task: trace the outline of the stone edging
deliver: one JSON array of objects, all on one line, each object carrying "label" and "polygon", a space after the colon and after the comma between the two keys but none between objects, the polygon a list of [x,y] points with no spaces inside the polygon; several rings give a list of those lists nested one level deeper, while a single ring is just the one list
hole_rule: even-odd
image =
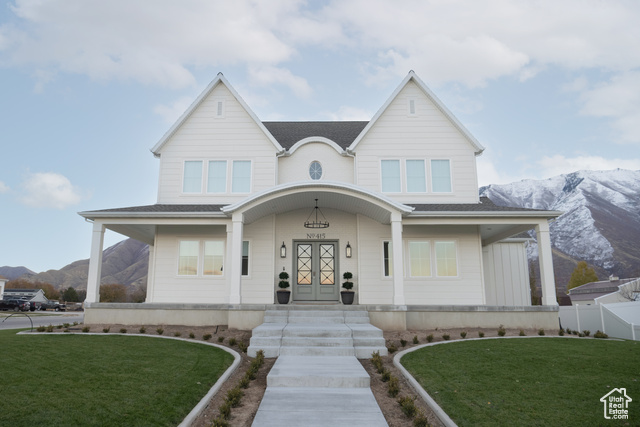
[{"label": "stone edging", "polygon": [[404,355],[423,348],[436,345],[456,343],[470,341],[482,340],[497,339],[542,338],[582,338],[575,336],[511,336],[507,337],[498,337],[472,338],[460,340],[447,341],[443,341],[432,343],[423,344],[400,352],[394,356],[393,360],[394,366],[396,366],[418,394],[419,394],[428,406],[433,410],[435,414],[446,427],[457,427],[457,425],[436,402],[422,387],[418,382],[401,364],[400,360]]},{"label": "stone edging", "polygon": [[[67,332],[63,333],[53,333],[61,335],[82,335],[105,336],[118,336],[141,337],[167,339],[178,340],[193,343],[211,346],[218,348],[225,351],[234,356],[234,361],[231,365],[219,378],[207,393],[181,422],[178,427],[187,427],[191,425],[204,409],[214,395],[219,391],[222,386],[236,370],[242,359],[239,353],[227,347],[212,343],[183,338],[156,335],[138,334],[106,333],[88,333]],[[17,334],[32,335],[52,335],[52,333],[42,332],[34,332],[22,331]]]}]

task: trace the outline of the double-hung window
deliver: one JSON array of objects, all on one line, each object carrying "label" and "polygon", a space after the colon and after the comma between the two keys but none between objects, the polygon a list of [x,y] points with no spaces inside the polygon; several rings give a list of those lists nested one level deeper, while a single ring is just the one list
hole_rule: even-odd
[{"label": "double-hung window", "polygon": [[412,277],[427,277],[431,276],[431,243],[428,241],[410,241],[408,245],[409,246],[410,268],[410,273]]},{"label": "double-hung window", "polygon": [[406,178],[407,192],[416,193],[426,193],[426,184],[425,161],[421,159],[411,159],[406,161]]},{"label": "double-hung window", "polygon": [[435,243],[436,266],[437,276],[444,277],[448,276],[450,277],[458,275],[456,243],[452,241],[439,241]]},{"label": "double-hung window", "polygon": [[443,160],[439,159],[431,160],[431,169],[432,191],[435,193],[448,193],[452,192],[451,175],[450,161],[447,159]]},{"label": "double-hung window", "polygon": [[188,240],[190,241],[179,241],[179,248],[178,275],[185,276],[198,276],[199,260],[200,242],[196,240],[194,241]]},{"label": "double-hung window", "polygon": [[204,241],[204,260],[203,275],[208,276],[210,275],[219,276],[223,275],[224,259],[224,242],[220,240],[216,240],[214,241]]},{"label": "double-hung window", "polygon": [[202,168],[203,161],[184,161],[183,186],[183,193],[200,193],[202,190]]},{"label": "double-hung window", "polygon": [[393,277],[393,253],[392,242],[388,241],[383,241],[383,273],[384,277]]},{"label": "double-hung window", "polygon": [[222,276],[224,267],[224,258],[225,244],[223,240],[180,240],[178,247],[178,276]]},{"label": "double-hung window", "polygon": [[382,192],[387,193],[397,193],[401,192],[401,181],[400,164],[400,160],[381,160],[381,182]]},{"label": "double-hung window", "polygon": [[232,193],[249,193],[251,189],[251,161],[245,160],[234,160],[232,168]]}]

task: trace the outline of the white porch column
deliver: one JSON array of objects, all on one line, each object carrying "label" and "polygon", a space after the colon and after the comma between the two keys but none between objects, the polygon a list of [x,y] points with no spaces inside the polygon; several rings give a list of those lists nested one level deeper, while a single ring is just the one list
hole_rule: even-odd
[{"label": "white porch column", "polygon": [[100,286],[103,249],[105,226],[100,222],[94,220],[93,227],[90,260],[87,283],[87,291],[85,303],[98,303],[100,298],[99,290]]},{"label": "white porch column", "polygon": [[[227,265],[230,264],[231,268],[228,274],[231,274],[230,283],[230,287],[229,304],[241,304],[241,287],[242,265],[242,253],[243,231],[243,217],[242,213],[234,213],[232,219],[231,242],[227,241],[227,243],[231,245],[230,257],[231,257]],[[229,238],[229,233],[227,235]]]},{"label": "white porch column", "polygon": [[392,248],[393,250],[393,282],[394,286],[393,301],[393,305],[405,305],[403,268],[403,255],[402,232],[402,217],[400,213],[396,212],[392,212],[391,217]]},{"label": "white porch column", "polygon": [[556,295],[555,283],[553,265],[549,225],[546,220],[537,225],[535,228],[537,238],[542,294],[542,305],[558,305]]}]

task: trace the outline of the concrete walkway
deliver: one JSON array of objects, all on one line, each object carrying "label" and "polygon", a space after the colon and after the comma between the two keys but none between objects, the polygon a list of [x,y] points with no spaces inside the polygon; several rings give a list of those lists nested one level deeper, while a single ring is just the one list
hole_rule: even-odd
[{"label": "concrete walkway", "polygon": [[253,356],[258,350],[263,349],[266,357],[279,357],[267,377],[267,389],[253,423],[254,427],[321,426],[388,426],[370,388],[370,378],[356,357],[368,358],[374,350],[386,354],[382,331],[370,325],[367,311],[307,310],[268,311],[265,316],[265,323],[254,329],[248,353]]}]

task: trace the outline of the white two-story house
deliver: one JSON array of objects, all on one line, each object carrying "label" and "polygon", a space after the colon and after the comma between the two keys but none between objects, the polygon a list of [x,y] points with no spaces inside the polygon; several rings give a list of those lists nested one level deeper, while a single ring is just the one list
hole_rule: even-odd
[{"label": "white two-story house", "polygon": [[[485,150],[412,70],[369,122],[262,122],[220,73],[151,150],[160,161],[157,204],[84,212],[80,214],[94,223],[85,317],[87,323],[215,325],[219,323],[246,330],[260,324],[265,310],[274,305],[279,272],[290,273],[291,304],[339,304],[343,272],[354,274],[355,309],[368,309],[372,323],[384,329],[418,329],[461,326],[557,327],[557,308],[548,221],[561,213],[498,206],[478,196],[476,158]],[[146,303],[140,304],[108,304],[99,302],[100,267],[106,228],[150,245],[150,256]],[[509,237],[534,228],[537,234],[543,306],[531,306],[528,269],[523,243]]]}]

